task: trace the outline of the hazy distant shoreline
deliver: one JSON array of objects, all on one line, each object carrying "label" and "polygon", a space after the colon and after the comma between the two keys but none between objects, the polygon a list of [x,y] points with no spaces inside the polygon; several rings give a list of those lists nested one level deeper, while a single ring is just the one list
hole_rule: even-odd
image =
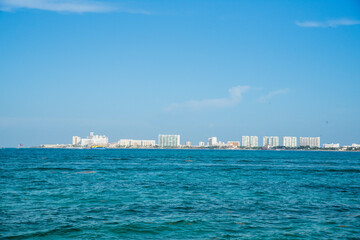
[{"label": "hazy distant shoreline", "polygon": [[330,149],[246,149],[216,148],[119,148],[121,147],[117,148],[95,149],[87,148],[65,147],[59,147],[55,148],[55,147],[51,148],[43,147],[23,147],[19,148],[13,147],[3,147],[5,148],[0,148],[1,149],[45,149],[72,150],[125,150],[217,150],[224,151],[222,150],[229,151],[285,151],[304,152],[308,151],[315,152],[360,152],[360,150],[350,150]]}]

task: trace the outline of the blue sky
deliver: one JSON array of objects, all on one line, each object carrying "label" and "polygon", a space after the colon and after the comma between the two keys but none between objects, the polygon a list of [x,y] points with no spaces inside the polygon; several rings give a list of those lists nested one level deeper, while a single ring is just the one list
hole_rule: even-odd
[{"label": "blue sky", "polygon": [[87,136],[90,131],[107,135],[113,143],[121,138],[146,139],[156,139],[159,133],[180,134],[182,143],[189,140],[196,144],[216,135],[220,140],[240,140],[242,135],[311,136],[321,136],[322,143],[337,142],[343,144],[360,143],[360,1],[237,1],[202,1],[198,0],[168,1],[10,0],[0,0],[0,146],[7,147],[23,143],[26,147],[49,143],[70,143],[72,135]]}]

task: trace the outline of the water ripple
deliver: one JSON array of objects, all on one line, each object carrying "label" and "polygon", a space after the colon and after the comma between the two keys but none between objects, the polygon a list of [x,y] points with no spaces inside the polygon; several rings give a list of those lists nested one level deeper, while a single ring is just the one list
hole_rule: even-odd
[{"label": "water ripple", "polygon": [[106,150],[6,149],[0,149],[0,238],[5,239],[360,239],[360,153],[268,151],[157,150]]}]

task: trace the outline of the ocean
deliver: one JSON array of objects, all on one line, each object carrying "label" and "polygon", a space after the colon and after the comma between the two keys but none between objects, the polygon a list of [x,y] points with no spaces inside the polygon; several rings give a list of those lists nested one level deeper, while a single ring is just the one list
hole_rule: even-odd
[{"label": "ocean", "polygon": [[42,149],[0,149],[0,239],[219,239],[360,239],[360,152],[275,151],[211,150],[164,150],[116,149],[112,150]]}]

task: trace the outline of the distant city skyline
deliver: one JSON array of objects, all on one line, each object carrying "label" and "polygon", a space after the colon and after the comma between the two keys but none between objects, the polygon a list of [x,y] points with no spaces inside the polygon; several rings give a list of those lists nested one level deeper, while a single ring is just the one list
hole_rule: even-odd
[{"label": "distant city skyline", "polygon": [[[88,137],[83,138],[79,136],[72,136],[72,140],[71,144],[67,143],[58,143],[54,145],[68,145],[84,147],[94,146],[94,145],[126,147],[153,147],[157,146],[162,147],[179,147],[183,146],[192,147],[194,146],[199,147],[220,147],[231,146],[235,148],[242,147],[247,148],[270,147],[268,148],[279,147],[295,148],[300,147],[314,147],[318,148],[322,147],[327,148],[338,148],[344,146],[351,146],[349,145],[345,145],[338,143],[321,143],[321,137],[283,136],[281,143],[279,136],[264,136],[262,145],[258,143],[258,136],[242,136],[238,138],[242,140],[235,139],[231,140],[227,139],[219,139],[213,136],[208,138],[207,144],[202,141],[192,144],[189,139],[185,139],[184,144],[180,141],[182,135],[174,134],[157,134],[158,143],[153,139],[126,139],[120,138],[112,142],[106,135],[98,135],[91,131]],[[42,146],[52,147],[52,144],[42,144]],[[352,143],[352,146],[360,146],[358,143]]]},{"label": "distant city skyline", "polygon": [[124,139],[156,139],[159,133],[179,133],[182,140],[197,144],[201,141],[206,144],[210,136],[216,136],[221,141],[240,141],[242,136],[254,136],[258,136],[258,145],[262,144],[263,136],[301,136],[320,137],[322,143],[340,143],[345,146],[360,142],[360,66],[360,5],[358,1],[348,0],[341,1],[327,0],[300,2],[287,0],[273,1],[200,0],[190,1],[140,1],[122,2],[111,0],[4,1],[0,2],[0,147],[15,147],[21,143],[26,147],[69,142],[69,135],[86,136],[90,130],[104,134],[112,141],[120,137]]}]

